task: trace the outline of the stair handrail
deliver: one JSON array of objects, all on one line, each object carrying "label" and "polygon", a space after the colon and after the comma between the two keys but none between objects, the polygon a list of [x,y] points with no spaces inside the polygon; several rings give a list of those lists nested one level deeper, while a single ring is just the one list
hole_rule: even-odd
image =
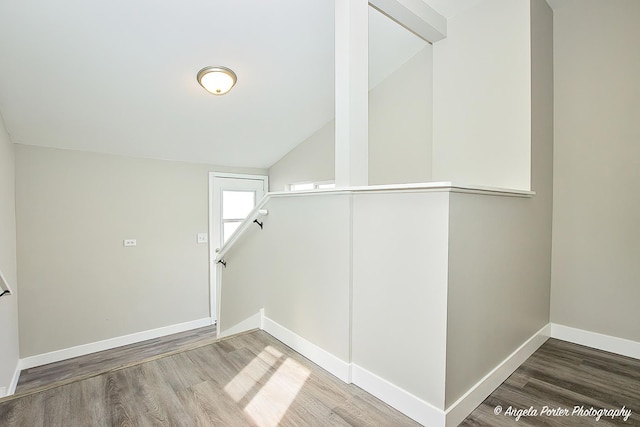
[{"label": "stair handrail", "polygon": [[11,289],[6,279],[1,270],[0,271],[0,297],[7,295],[11,295],[12,293]]},{"label": "stair handrail", "polygon": [[264,216],[268,215],[268,211],[264,207],[271,197],[271,193],[266,193],[260,201],[252,210],[222,246],[218,249],[214,262],[225,264],[223,257],[230,249],[251,227],[254,223],[262,229],[264,226],[264,220],[260,221]]}]

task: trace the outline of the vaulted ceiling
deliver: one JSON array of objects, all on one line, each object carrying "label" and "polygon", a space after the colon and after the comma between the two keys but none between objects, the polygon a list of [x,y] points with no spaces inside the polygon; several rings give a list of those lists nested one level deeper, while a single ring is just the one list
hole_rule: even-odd
[{"label": "vaulted ceiling", "polygon": [[[165,159],[201,162],[231,166],[268,167],[295,146],[331,120],[334,113],[334,48],[333,1],[321,0],[188,0],[182,1],[0,0],[0,110],[12,139],[16,143]],[[371,83],[378,83],[423,47],[424,42],[373,10],[370,17]],[[232,68],[238,76],[238,84],[229,94],[219,97],[208,94],[196,82],[196,72],[207,65],[222,65]],[[455,12],[450,1],[434,0],[434,5],[441,2],[447,15]],[[455,0],[463,5],[476,0]]]}]

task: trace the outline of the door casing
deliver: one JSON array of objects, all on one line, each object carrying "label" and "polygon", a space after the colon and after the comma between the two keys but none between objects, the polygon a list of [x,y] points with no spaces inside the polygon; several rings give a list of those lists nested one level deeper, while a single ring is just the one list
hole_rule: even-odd
[{"label": "door casing", "polygon": [[[262,194],[256,194],[256,198],[255,203],[257,204],[264,194],[268,193],[268,176],[264,175],[240,174],[231,173],[209,172],[209,271],[210,293],[210,316],[212,324],[216,324],[218,319],[218,306],[217,306],[219,295],[218,284],[220,280],[220,274],[219,265],[215,263],[216,253],[216,249],[220,247],[218,241],[221,225],[221,202],[220,197],[213,197],[216,192],[216,186],[220,186],[220,179],[229,179],[236,180],[237,185],[233,189],[242,189],[242,180],[250,180],[254,187],[257,180],[262,182]],[[223,188],[219,188],[218,195]]]}]

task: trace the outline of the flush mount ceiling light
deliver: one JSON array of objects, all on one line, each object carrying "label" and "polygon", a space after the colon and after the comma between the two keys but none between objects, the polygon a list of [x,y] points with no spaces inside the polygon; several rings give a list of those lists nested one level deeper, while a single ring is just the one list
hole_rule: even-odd
[{"label": "flush mount ceiling light", "polygon": [[237,76],[231,69],[220,66],[209,66],[200,70],[197,75],[197,80],[202,87],[209,92],[215,95],[223,95],[230,91],[237,81]]}]

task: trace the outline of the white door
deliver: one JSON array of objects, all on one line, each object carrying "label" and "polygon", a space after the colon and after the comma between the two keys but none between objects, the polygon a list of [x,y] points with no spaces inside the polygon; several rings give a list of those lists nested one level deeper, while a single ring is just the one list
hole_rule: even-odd
[{"label": "white door", "polygon": [[211,317],[213,321],[217,322],[218,282],[218,265],[214,262],[218,251],[262,198],[268,189],[268,180],[267,176],[214,173],[210,173],[210,233],[211,237],[210,242],[210,294],[211,298],[210,305]]}]

